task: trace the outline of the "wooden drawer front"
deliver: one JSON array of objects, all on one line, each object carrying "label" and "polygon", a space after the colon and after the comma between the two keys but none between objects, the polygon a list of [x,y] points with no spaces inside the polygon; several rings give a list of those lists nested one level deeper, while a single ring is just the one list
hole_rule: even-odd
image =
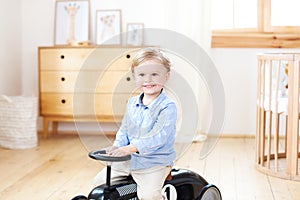
[{"label": "wooden drawer front", "polygon": [[97,69],[106,70],[119,70],[130,71],[132,60],[135,54],[135,50],[124,48],[119,48],[121,49],[115,48],[98,48],[91,54],[90,54],[89,58],[86,62],[84,68],[88,69],[91,64],[89,63],[95,61],[98,65]]},{"label": "wooden drawer front", "polygon": [[67,115],[72,116],[73,114],[73,95],[71,94],[56,94],[42,93],[40,96],[40,106],[41,110],[40,111],[42,115]]},{"label": "wooden drawer front", "polygon": [[96,93],[130,93],[134,91],[136,87],[131,72],[127,71],[107,71],[100,76],[97,84]]},{"label": "wooden drawer front", "polygon": [[131,50],[131,51],[126,52],[120,55],[113,59],[109,62],[110,64],[105,68],[108,70],[118,70],[131,71],[131,66],[133,58],[134,58],[135,53],[136,52]]},{"label": "wooden drawer front", "polygon": [[131,94],[96,94],[95,97],[94,106],[95,104],[95,111],[97,115],[104,115],[119,116],[123,116],[125,112],[128,99],[131,97]]},{"label": "wooden drawer front", "polygon": [[75,91],[77,92],[104,93],[112,93],[116,92],[121,93],[131,93],[135,88],[135,84],[131,74],[131,72],[123,71],[108,71],[104,72],[98,71],[81,71],[80,73],[76,71],[40,71],[40,88],[41,92],[53,92],[57,93],[61,92],[72,93]]},{"label": "wooden drawer front", "polygon": [[56,48],[50,49],[46,48],[44,49],[40,49],[39,51],[40,55],[40,69],[46,69],[51,70],[60,69],[68,69],[79,70],[84,63],[84,62],[88,57],[93,50],[92,48],[60,48],[54,49]]},{"label": "wooden drawer front", "polygon": [[73,93],[74,91],[75,86],[78,92],[94,92],[98,81],[98,79],[100,72],[96,71],[84,71],[80,72],[80,76],[78,76],[79,72],[77,71],[41,71],[40,74],[40,88],[41,92],[60,92]]},{"label": "wooden drawer front", "polygon": [[40,64],[40,70],[78,70],[82,69],[87,70],[130,70],[132,59],[136,51],[130,49],[122,48],[118,49],[112,48],[39,48]]},{"label": "wooden drawer front", "polygon": [[107,115],[115,115],[119,116],[124,114],[125,112],[127,101],[131,94],[95,94],[97,95],[91,94],[86,94],[82,93],[73,95],[68,93],[63,94],[47,93],[42,93],[41,96],[41,115],[67,115],[71,116],[75,115],[82,116],[91,116],[98,115],[96,116]]}]

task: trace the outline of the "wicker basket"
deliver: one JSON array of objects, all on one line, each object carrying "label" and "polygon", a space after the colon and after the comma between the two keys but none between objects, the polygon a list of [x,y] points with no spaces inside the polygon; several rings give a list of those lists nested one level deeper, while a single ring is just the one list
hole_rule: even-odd
[{"label": "wicker basket", "polygon": [[37,146],[37,97],[26,97],[20,96],[8,97],[0,94],[0,146],[5,148],[16,149],[21,149],[32,148]]}]

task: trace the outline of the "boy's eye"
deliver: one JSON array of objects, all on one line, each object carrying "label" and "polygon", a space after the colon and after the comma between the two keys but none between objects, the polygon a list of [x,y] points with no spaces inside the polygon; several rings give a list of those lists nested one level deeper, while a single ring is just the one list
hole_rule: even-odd
[{"label": "boy's eye", "polygon": [[144,73],[140,73],[139,76],[143,77],[145,74]]},{"label": "boy's eye", "polygon": [[158,76],[158,73],[152,73],[152,76]]}]

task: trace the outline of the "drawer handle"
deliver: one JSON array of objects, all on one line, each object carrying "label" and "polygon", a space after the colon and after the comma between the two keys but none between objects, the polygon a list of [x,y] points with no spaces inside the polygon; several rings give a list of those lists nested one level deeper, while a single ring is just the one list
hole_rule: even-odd
[{"label": "drawer handle", "polygon": [[126,57],[128,59],[131,57],[130,54],[127,54]]},{"label": "drawer handle", "polygon": [[65,77],[61,77],[61,81],[65,81]]},{"label": "drawer handle", "polygon": [[64,100],[63,98],[61,101],[62,104],[65,104],[66,102],[65,98]]},{"label": "drawer handle", "polygon": [[63,55],[61,55],[60,58],[63,59],[66,57]]},{"label": "drawer handle", "polygon": [[129,77],[127,77],[126,80],[129,81],[132,79]]}]

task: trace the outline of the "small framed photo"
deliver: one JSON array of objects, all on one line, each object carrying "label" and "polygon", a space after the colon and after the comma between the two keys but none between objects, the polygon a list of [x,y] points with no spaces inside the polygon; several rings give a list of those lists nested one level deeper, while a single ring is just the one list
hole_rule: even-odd
[{"label": "small framed photo", "polygon": [[90,4],[89,0],[57,0],[55,5],[54,42],[55,45],[75,45],[79,43],[88,43],[90,38],[89,31],[90,17]]},{"label": "small framed photo", "polygon": [[96,13],[96,44],[99,45],[121,45],[121,39],[122,41],[121,34],[121,10],[97,10]]},{"label": "small framed photo", "polygon": [[144,24],[142,23],[127,23],[127,35],[126,37],[127,45],[132,46],[141,46],[143,45],[144,35]]}]

